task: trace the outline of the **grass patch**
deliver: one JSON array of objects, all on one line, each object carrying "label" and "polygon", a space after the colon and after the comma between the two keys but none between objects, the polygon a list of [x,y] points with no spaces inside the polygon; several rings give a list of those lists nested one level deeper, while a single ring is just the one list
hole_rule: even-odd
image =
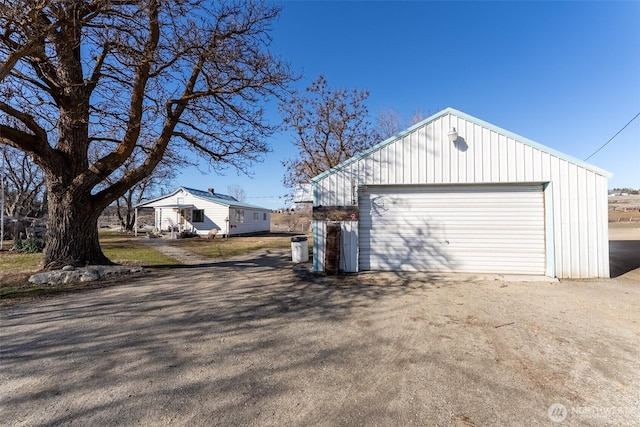
[{"label": "grass patch", "polygon": [[[112,261],[119,264],[149,266],[157,265],[178,264],[176,260],[167,256],[127,235],[121,233],[105,232],[100,232],[100,241],[101,247],[105,255]],[[32,273],[38,271],[41,262],[43,258],[43,253],[20,253],[12,251],[4,251],[0,253],[0,273],[9,272],[27,272]]]},{"label": "grass patch", "polygon": [[[29,277],[39,270],[43,257],[43,253],[19,253],[11,251],[1,251],[0,256],[0,301],[33,298],[88,289],[98,285],[90,283],[75,283],[56,285],[55,286],[34,284],[28,282]],[[167,256],[123,233],[100,232],[100,241],[103,252],[110,260],[118,264],[147,266],[179,264],[176,260]]]},{"label": "grass patch", "polygon": [[28,281],[29,277],[38,271],[43,257],[42,253],[20,253],[7,251],[5,252],[0,252],[0,305],[14,300],[25,299],[29,299],[56,294],[73,291],[77,289],[86,288],[88,284],[65,284],[54,286],[37,284],[33,284]]},{"label": "grass patch", "polygon": [[43,253],[22,253],[11,251],[2,251],[0,254],[0,273],[9,272],[17,273],[24,272],[33,272],[37,271],[43,258]]},{"label": "grass patch", "polygon": [[[76,283],[53,286],[32,284],[28,282],[29,276],[39,270],[43,254],[20,253],[9,251],[1,251],[0,256],[0,303],[6,303],[12,300],[31,298],[78,291],[102,285],[87,283]],[[222,258],[240,255],[256,250],[269,248],[290,249],[292,234],[267,234],[257,236],[209,239],[197,238],[169,240],[163,240],[161,244],[174,245],[202,256],[214,258]],[[103,252],[109,259],[116,263],[126,265],[156,266],[165,265],[179,265],[178,261],[165,255],[144,243],[139,239],[123,233],[107,231],[100,231],[100,241]]]},{"label": "grass patch", "polygon": [[112,261],[117,264],[130,265],[152,266],[159,265],[179,265],[178,261],[161,253],[153,248],[142,243],[139,239],[131,235],[115,231],[105,230],[100,230],[99,233],[100,244],[104,254]]},{"label": "grass patch", "polygon": [[171,240],[167,243],[178,246],[184,249],[203,256],[215,258],[222,258],[240,255],[256,250],[270,248],[290,248],[291,242],[291,235],[275,234],[277,235],[263,235],[255,236],[209,239],[198,238]]},{"label": "grass patch", "polygon": [[[6,250],[0,251],[0,302],[10,299],[32,296],[48,291],[41,285],[37,287],[42,289],[33,289],[35,286],[28,282],[30,275],[38,271],[43,257],[43,253],[22,253]],[[4,247],[9,249],[13,245],[12,241],[4,241]]]},{"label": "grass patch", "polygon": [[120,236],[119,238],[111,237],[104,239],[101,236],[101,246],[104,254],[112,261],[117,264],[130,265],[152,266],[161,265],[179,265],[178,261],[161,253],[153,248],[148,246],[129,237]]}]

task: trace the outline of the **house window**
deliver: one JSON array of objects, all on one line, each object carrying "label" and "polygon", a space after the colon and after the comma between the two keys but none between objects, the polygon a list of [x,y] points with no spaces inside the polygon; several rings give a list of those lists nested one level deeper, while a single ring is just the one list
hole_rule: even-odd
[{"label": "house window", "polygon": [[243,223],[244,221],[244,210],[236,210],[236,223]]},{"label": "house window", "polygon": [[259,219],[259,214],[258,212],[254,212],[253,215],[253,219],[254,221],[258,221]]},{"label": "house window", "polygon": [[204,210],[198,209],[193,209],[192,212],[192,222],[196,223],[200,223],[204,222]]},{"label": "house window", "polygon": [[266,212],[264,213],[263,214],[263,221],[266,221],[267,220],[267,216]]}]

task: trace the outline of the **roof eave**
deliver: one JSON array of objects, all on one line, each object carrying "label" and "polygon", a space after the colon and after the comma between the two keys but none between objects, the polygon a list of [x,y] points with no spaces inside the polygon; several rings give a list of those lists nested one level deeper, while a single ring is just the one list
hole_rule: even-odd
[{"label": "roof eave", "polygon": [[135,206],[135,208],[139,208],[144,207],[149,204],[172,196],[178,192],[180,190],[184,188],[182,187],[178,187],[177,189],[170,193],[144,202],[139,204]]}]

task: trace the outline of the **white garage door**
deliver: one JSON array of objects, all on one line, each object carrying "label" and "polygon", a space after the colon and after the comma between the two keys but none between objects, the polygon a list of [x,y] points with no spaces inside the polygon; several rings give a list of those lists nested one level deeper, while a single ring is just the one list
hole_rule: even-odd
[{"label": "white garage door", "polygon": [[398,271],[403,270],[501,273],[545,275],[545,245],[544,200],[541,185],[509,185],[499,186],[458,185],[452,186],[421,186],[369,187],[360,191],[359,270]]}]

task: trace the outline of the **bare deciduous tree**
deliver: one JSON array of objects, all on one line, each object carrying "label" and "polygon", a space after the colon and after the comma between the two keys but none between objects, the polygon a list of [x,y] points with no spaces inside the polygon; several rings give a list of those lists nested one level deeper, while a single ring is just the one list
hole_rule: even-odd
[{"label": "bare deciduous tree", "polygon": [[[167,192],[172,186],[175,175],[175,169],[163,160],[159,163],[151,174],[132,186],[121,196],[117,198],[115,202],[116,214],[124,230],[133,231],[136,222],[135,213],[135,208],[145,199],[150,199],[159,195],[163,192]],[[125,174],[138,163],[135,158],[138,156],[133,156],[125,164],[122,173]],[[112,183],[110,178],[107,183]],[[114,178],[113,182],[117,181]]]},{"label": "bare deciduous tree", "polygon": [[229,195],[233,197],[240,202],[245,202],[247,198],[245,190],[239,185],[237,184],[232,184],[227,187],[228,196]]},{"label": "bare deciduous tree", "polygon": [[403,130],[402,121],[400,114],[396,110],[392,109],[387,109],[389,110],[384,110],[379,113],[376,119],[376,131],[379,137],[380,142],[395,135]]},{"label": "bare deciduous tree", "polygon": [[[46,183],[49,215],[44,267],[49,269],[68,264],[109,264],[98,242],[97,219],[103,209],[149,175],[167,153],[177,153],[186,148],[199,154],[217,168],[232,166],[244,171],[269,150],[265,140],[275,129],[266,122],[263,113],[264,100],[281,94],[293,77],[288,66],[269,52],[268,28],[278,15],[279,8],[259,2],[192,0],[41,0],[0,0],[0,113],[0,142],[23,151],[42,169]],[[106,179],[119,173],[136,150],[144,152],[139,162],[109,184]],[[94,161],[89,154],[93,152],[103,153]],[[17,120],[26,130],[11,124]]]},{"label": "bare deciduous tree", "polygon": [[282,163],[287,170],[283,181],[286,186],[293,189],[299,184],[307,182],[311,178],[337,165],[343,161],[368,148],[378,140],[368,118],[368,110],[365,103],[369,93],[365,90],[330,89],[325,77],[321,76],[307,88],[305,93],[294,93],[287,101],[280,104],[280,109],[286,127],[294,132],[295,136],[294,144],[297,150],[297,156]]},{"label": "bare deciduous tree", "polygon": [[389,110],[384,110],[379,113],[376,119],[376,130],[380,141],[384,140],[399,133],[405,129],[414,125],[424,120],[427,116],[420,110],[415,110],[406,124],[403,124],[403,120],[400,114],[395,109],[387,109]]},{"label": "bare deciduous tree", "polygon": [[410,121],[409,126],[412,126],[422,121],[427,117],[420,109],[414,111],[411,117]]},{"label": "bare deciduous tree", "polygon": [[46,195],[44,177],[40,169],[30,160],[26,154],[18,150],[8,147],[3,147],[1,154],[3,158],[3,166],[4,164],[3,176],[5,180],[5,214],[10,216],[17,217],[29,216],[34,217],[41,217],[46,209]]}]

